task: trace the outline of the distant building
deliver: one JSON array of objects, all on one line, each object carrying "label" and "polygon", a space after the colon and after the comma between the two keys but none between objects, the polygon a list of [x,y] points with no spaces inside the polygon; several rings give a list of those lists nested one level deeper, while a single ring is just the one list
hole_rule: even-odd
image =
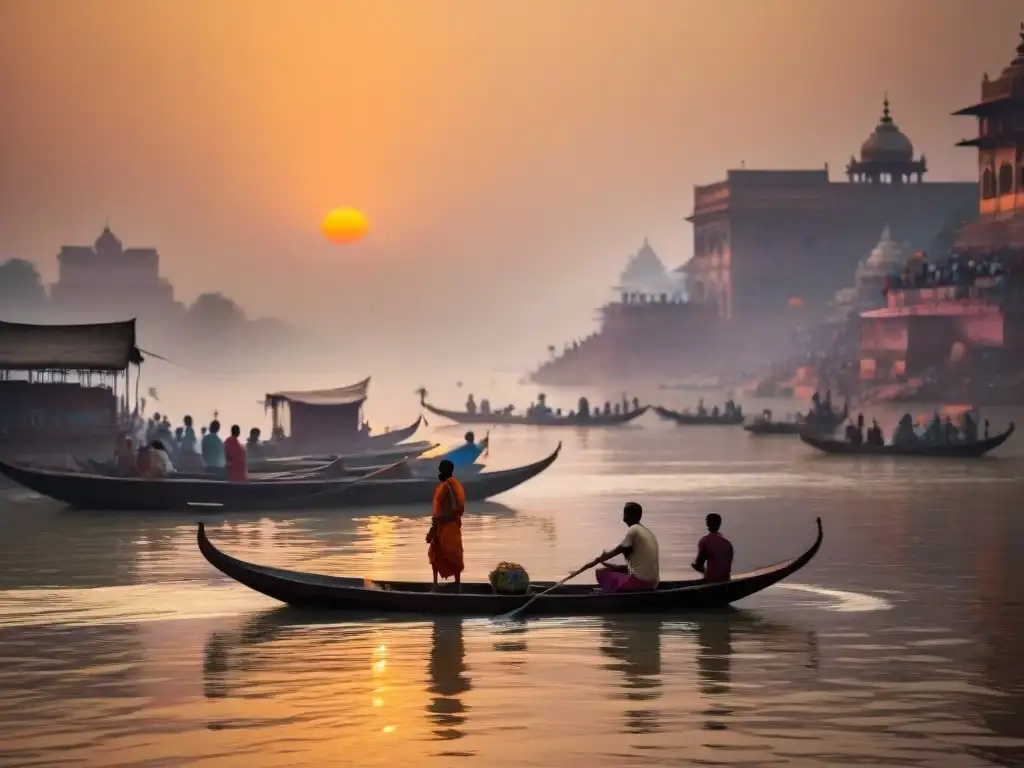
[{"label": "distant building", "polygon": [[831,180],[827,166],[820,170],[730,170],[724,181],[695,188],[694,210],[687,220],[694,224],[693,258],[679,270],[686,275],[689,295],[695,301],[713,305],[721,318],[754,319],[781,313],[794,298],[807,307],[824,306],[876,240],[879,231],[888,224],[915,248],[925,248],[949,219],[973,208],[979,191],[975,182],[924,182],[927,167],[924,155],[915,158],[912,142],[894,123],[887,98],[877,127],[862,145],[859,158],[850,158],[844,183]]},{"label": "distant building", "polygon": [[[974,280],[891,291],[883,308],[861,313],[861,379],[882,379],[915,376],[965,361],[978,364],[988,360],[991,371],[1019,371],[1024,350],[1024,298],[1019,273],[1024,262],[1024,129],[1024,23],[1015,57],[995,81],[984,75],[981,86],[982,101],[953,114],[977,117],[979,128],[977,136],[957,143],[978,150],[978,218],[962,227],[953,241],[959,263],[982,265],[982,274]],[[984,274],[985,265],[1000,264],[999,276]]]},{"label": "distant building", "polygon": [[72,315],[79,322],[98,321],[127,316],[175,319],[183,313],[184,307],[175,301],[171,283],[160,275],[160,258],[155,248],[124,248],[122,242],[107,226],[92,246],[63,246],[58,256],[59,275],[56,283],[51,286],[50,295],[55,310],[62,316]]},{"label": "distant building", "polygon": [[1022,23],[1015,57],[996,80],[990,80],[986,73],[981,82],[981,101],[953,114],[976,117],[978,125],[977,137],[960,141],[957,146],[977,148],[978,153],[978,175],[980,194],[977,199],[979,218],[963,228],[955,239],[955,249],[972,257],[999,253],[1007,260],[1024,265],[1024,147],[1024,24]]},{"label": "distant building", "polygon": [[626,266],[620,276],[616,292],[626,295],[666,296],[678,301],[683,298],[683,283],[677,276],[670,273],[645,237],[643,245],[637,253],[629,258]]}]

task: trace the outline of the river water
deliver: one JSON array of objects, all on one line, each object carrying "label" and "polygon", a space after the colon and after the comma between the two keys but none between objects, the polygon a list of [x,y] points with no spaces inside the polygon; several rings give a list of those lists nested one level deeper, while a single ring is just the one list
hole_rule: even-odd
[{"label": "river water", "polygon": [[[647,415],[636,428],[588,432],[509,428],[494,430],[489,464],[498,469],[538,459],[564,439],[563,455],[547,473],[491,502],[471,505],[465,526],[468,578],[482,579],[500,559],[521,562],[535,579],[557,579],[620,540],[622,502],[638,500],[661,543],[663,578],[686,577],[706,512],[721,512],[741,571],[794,556],[811,544],[815,515],[824,518],[825,544],[816,560],[792,579],[719,614],[531,621],[508,630],[482,619],[348,622],[296,614],[218,575],[196,552],[194,516],[81,513],[18,490],[0,491],[0,764],[14,766],[267,766],[470,765],[569,767],[589,764],[759,766],[968,766],[1024,764],[1024,514],[1023,451],[1013,442],[984,462],[876,461],[819,456],[791,438],[750,438],[738,429],[672,427]],[[266,564],[369,578],[430,579],[423,540],[428,509],[324,513],[207,517],[209,536],[228,552]],[[436,438],[456,442],[462,430],[430,426]]]}]

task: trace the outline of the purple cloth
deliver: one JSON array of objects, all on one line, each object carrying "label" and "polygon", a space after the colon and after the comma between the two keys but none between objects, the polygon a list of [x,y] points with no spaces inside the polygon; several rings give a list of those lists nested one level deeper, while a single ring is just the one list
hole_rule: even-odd
[{"label": "purple cloth", "polygon": [[606,568],[597,568],[596,573],[596,578],[601,591],[608,593],[639,590],[652,589],[651,585],[636,578],[628,573]]}]

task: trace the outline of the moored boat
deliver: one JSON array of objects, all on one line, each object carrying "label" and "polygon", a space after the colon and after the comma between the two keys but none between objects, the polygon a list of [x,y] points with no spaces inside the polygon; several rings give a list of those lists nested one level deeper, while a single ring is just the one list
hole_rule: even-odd
[{"label": "moored boat", "polygon": [[[204,526],[200,521],[197,532],[197,544],[204,558],[215,568],[234,580],[260,593],[295,607],[388,615],[396,614],[494,616],[514,610],[541,591],[554,586],[550,581],[530,585],[535,592],[527,595],[496,594],[489,583],[463,583],[461,592],[442,591],[432,592],[432,584],[425,582],[371,582],[361,578],[348,578],[286,570],[245,562],[219,550],[207,537]],[[816,538],[809,548],[798,557],[744,574],[737,575],[727,582],[709,583],[701,579],[662,582],[657,589],[609,593],[596,592],[592,585],[565,585],[539,596],[529,607],[529,613],[541,615],[596,615],[630,613],[675,612],[725,607],[774,585],[803,568],[815,557],[823,541],[822,524],[818,517]]]},{"label": "moored boat", "polygon": [[745,419],[741,411],[713,415],[709,413],[701,413],[679,412],[659,406],[653,406],[653,410],[660,417],[680,425],[691,426],[710,426],[714,425],[727,426],[741,425]]},{"label": "moored boat", "polygon": [[827,454],[865,456],[892,456],[950,458],[978,458],[1001,446],[1015,431],[1015,424],[1011,423],[1003,433],[991,437],[969,442],[959,442],[944,444],[934,444],[921,442],[910,445],[873,445],[865,443],[853,443],[833,438],[828,438],[802,431],[799,436],[803,442]]},{"label": "moored boat", "polygon": [[[394,472],[377,474],[372,478],[338,479],[321,477],[242,482],[186,478],[168,479],[125,478],[24,468],[0,462],[0,473],[28,489],[76,508],[87,509],[151,511],[185,510],[196,506],[213,506],[236,511],[259,509],[301,510],[413,504],[429,505],[437,481],[435,477],[412,476],[403,463],[392,465]],[[538,462],[512,469],[461,475],[468,501],[484,500],[512,489],[541,473],[557,460],[561,447],[560,443],[553,453]]]}]

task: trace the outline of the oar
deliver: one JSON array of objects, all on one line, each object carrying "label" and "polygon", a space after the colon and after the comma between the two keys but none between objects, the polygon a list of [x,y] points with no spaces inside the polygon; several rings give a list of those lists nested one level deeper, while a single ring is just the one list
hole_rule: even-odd
[{"label": "oar", "polygon": [[497,617],[496,621],[506,621],[521,613],[539,598],[562,586],[570,580],[594,566],[593,562],[588,564],[573,572],[551,587],[537,594],[532,597],[522,605],[505,614]]}]

